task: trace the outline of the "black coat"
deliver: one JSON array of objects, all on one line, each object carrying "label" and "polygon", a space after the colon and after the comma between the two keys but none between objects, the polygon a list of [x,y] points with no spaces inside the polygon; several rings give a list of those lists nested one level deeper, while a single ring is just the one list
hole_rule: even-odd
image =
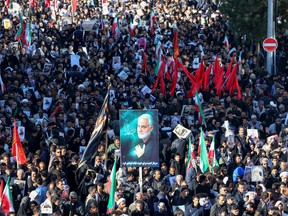
[{"label": "black coat", "polygon": [[215,203],[211,208],[210,212],[210,216],[216,216],[220,215],[220,212],[224,211],[222,210],[227,211],[227,206],[225,205],[221,206],[217,203]]},{"label": "black coat", "polygon": [[185,216],[204,216],[204,211],[203,207],[200,206],[196,207],[192,204],[191,204],[187,206],[185,210]]}]

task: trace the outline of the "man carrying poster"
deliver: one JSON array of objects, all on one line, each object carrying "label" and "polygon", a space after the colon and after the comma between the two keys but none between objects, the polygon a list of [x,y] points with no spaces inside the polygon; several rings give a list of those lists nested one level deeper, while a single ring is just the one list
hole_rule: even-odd
[{"label": "man carrying poster", "polygon": [[[136,111],[128,110],[124,112],[122,116],[120,113],[120,120],[123,124],[120,130],[121,150],[122,157],[122,161],[123,165],[130,166],[159,166],[159,160],[158,129],[157,120],[154,116],[158,117],[157,111],[152,111],[148,112],[144,111]],[[134,129],[136,126],[137,125],[137,129]],[[130,113],[130,115],[126,114]]]}]

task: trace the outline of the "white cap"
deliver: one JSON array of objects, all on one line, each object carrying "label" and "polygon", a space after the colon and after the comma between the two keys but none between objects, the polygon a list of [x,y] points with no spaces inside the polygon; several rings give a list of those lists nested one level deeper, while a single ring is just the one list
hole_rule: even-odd
[{"label": "white cap", "polygon": [[85,88],[85,85],[81,84],[78,86],[78,91],[81,87],[84,88]]},{"label": "white cap", "polygon": [[27,100],[26,98],[21,101],[23,103],[28,103],[28,98]]},{"label": "white cap", "polygon": [[223,183],[226,184],[229,179],[230,178],[226,176],[226,177],[223,178]]},{"label": "white cap", "polygon": [[273,101],[270,101],[270,105],[275,108],[277,107],[277,103],[276,105]]},{"label": "white cap", "polygon": [[122,202],[126,202],[125,198],[120,198],[117,202],[118,207],[121,203]]},{"label": "white cap", "polygon": [[288,172],[286,171],[282,172],[280,174],[281,179],[283,177],[288,177]]}]

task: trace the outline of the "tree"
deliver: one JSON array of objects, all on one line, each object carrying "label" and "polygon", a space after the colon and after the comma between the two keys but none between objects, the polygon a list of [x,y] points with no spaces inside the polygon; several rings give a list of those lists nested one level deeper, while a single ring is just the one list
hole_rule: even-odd
[{"label": "tree", "polygon": [[[268,0],[249,0],[243,1],[227,0],[223,0],[220,4],[220,11],[223,15],[223,18],[226,19],[228,25],[234,33],[236,37],[246,35],[248,40],[250,40],[258,42],[262,42],[267,36],[267,14]],[[276,31],[283,31],[288,25],[286,16],[288,8],[288,0],[274,0],[274,3],[276,6],[274,11],[275,17],[278,21],[276,24]]]}]

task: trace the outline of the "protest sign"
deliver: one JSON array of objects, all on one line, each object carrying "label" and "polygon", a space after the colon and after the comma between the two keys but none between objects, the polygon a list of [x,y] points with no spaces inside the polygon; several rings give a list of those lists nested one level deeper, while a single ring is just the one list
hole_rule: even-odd
[{"label": "protest sign", "polygon": [[264,178],[264,171],[263,166],[253,166],[251,170],[251,181],[254,182],[263,182]]},{"label": "protest sign", "polygon": [[189,138],[192,134],[191,130],[188,129],[179,124],[174,128],[173,133],[176,134],[179,139],[183,138],[184,139]]}]

